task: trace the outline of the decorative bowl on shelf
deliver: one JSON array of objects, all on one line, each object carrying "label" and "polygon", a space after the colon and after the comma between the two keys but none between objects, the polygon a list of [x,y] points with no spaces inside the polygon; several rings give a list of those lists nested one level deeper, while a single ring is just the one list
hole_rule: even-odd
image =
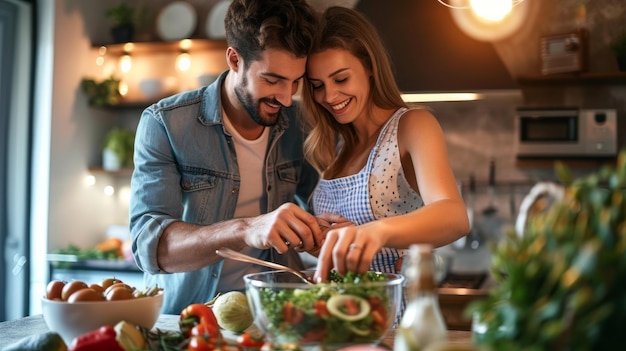
[{"label": "decorative bowl on shelf", "polygon": [[214,74],[202,74],[197,76],[197,80],[201,87],[202,86],[207,86],[214,82],[218,77],[218,75]]},{"label": "decorative bowl on shelf", "polygon": [[145,78],[140,80],[139,85],[140,90],[144,96],[151,99],[163,96],[165,92],[165,85],[161,79],[153,78]]},{"label": "decorative bowl on shelf", "polygon": [[[258,328],[265,333],[267,340],[277,349],[287,349],[300,348],[304,349],[317,348],[332,350],[355,344],[376,344],[382,340],[393,324],[399,311],[402,295],[402,285],[404,278],[398,274],[393,274],[369,272],[364,276],[354,279],[349,278],[340,282],[332,281],[328,283],[307,284],[291,273],[284,271],[273,271],[244,275],[247,298]],[[308,275],[312,275],[313,271],[305,271]]]}]

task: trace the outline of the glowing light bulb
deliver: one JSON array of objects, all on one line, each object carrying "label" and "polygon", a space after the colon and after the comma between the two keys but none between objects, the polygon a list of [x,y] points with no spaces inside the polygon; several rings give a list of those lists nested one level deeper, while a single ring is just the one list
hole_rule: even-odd
[{"label": "glowing light bulb", "polygon": [[120,81],[118,88],[118,92],[123,96],[127,95],[127,94],[129,90],[128,85],[126,82],[127,81]]},{"label": "glowing light bulb", "polygon": [[188,70],[190,70],[189,69],[191,65],[190,55],[188,53],[184,52],[180,54],[179,54],[176,60],[176,65],[179,70],[184,72]]},{"label": "glowing light bulb", "polygon": [[470,0],[470,6],[471,8],[477,16],[485,20],[493,22],[498,22],[505,18],[511,11],[513,6],[513,0]]},{"label": "glowing light bulb", "polygon": [[108,185],[108,186],[105,187],[103,191],[106,196],[112,196],[115,192],[115,190],[113,186]]},{"label": "glowing light bulb", "polygon": [[120,68],[122,72],[126,73],[130,71],[132,67],[132,60],[130,55],[126,54],[122,56],[120,60]]},{"label": "glowing light bulb", "polygon": [[90,174],[85,176],[84,181],[85,186],[89,186],[87,187],[94,186],[96,183],[96,177]]},{"label": "glowing light bulb", "polygon": [[179,42],[179,46],[183,51],[187,51],[191,48],[192,44],[192,43],[191,39],[184,39]]}]

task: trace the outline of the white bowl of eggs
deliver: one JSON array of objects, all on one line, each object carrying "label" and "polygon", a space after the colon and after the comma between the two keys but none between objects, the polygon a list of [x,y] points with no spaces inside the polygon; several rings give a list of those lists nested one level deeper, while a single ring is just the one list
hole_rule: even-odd
[{"label": "white bowl of eggs", "polygon": [[107,325],[114,326],[121,321],[125,321],[149,329],[154,326],[159,316],[163,301],[163,291],[159,289],[148,289],[140,291],[129,286],[118,280],[111,278],[102,282],[105,284],[87,284],[78,280],[67,282],[55,280],[48,284],[46,294],[41,300],[44,320],[49,329],[60,334],[64,341],[69,345],[75,337]]}]

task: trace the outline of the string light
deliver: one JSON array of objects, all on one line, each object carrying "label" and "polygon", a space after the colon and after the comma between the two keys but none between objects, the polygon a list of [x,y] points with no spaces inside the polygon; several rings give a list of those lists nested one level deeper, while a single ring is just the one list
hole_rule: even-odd
[{"label": "string light", "polygon": [[[470,9],[472,8],[471,4],[468,3],[468,1],[454,1],[454,5],[450,3],[450,0],[437,0],[438,2],[447,7],[455,9]],[[511,2],[511,3],[513,7],[523,2],[525,0],[512,0],[506,1],[500,0],[496,0],[496,2]],[[494,1],[486,1],[491,3]]]},{"label": "string light", "polygon": [[104,58],[104,57],[106,54],[107,50],[106,46],[101,46],[98,50],[98,56],[96,59],[96,65],[99,66],[103,66],[105,61]]},{"label": "string light", "polygon": [[124,73],[126,73],[130,71],[132,67],[132,61],[131,56],[127,53],[125,53],[120,59],[120,70]]},{"label": "string light", "polygon": [[114,195],[115,191],[115,188],[113,186],[109,185],[108,185],[104,187],[103,191],[104,195],[109,196],[110,196]]},{"label": "string light", "polygon": [[129,90],[128,84],[125,82],[127,81],[121,80],[118,87],[118,91],[121,96],[126,96]]},{"label": "string light", "polygon": [[176,60],[176,65],[179,71],[185,72],[189,69],[191,65],[191,61],[189,53],[185,52],[181,52],[183,53],[179,54]]},{"label": "string light", "polygon": [[452,9],[471,10],[479,17],[485,20],[493,22],[498,22],[505,18],[511,11],[513,7],[523,2],[525,0],[457,0],[453,1],[447,0],[436,0],[441,4]]}]

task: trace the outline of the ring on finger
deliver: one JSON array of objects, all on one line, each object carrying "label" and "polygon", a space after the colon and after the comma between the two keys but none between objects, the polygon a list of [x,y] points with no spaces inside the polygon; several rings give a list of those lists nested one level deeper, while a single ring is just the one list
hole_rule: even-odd
[{"label": "ring on finger", "polygon": [[291,244],[289,241],[284,241],[285,245],[289,247]]},{"label": "ring on finger", "polygon": [[349,251],[351,251],[356,249],[360,250],[363,248],[360,245],[353,243],[349,245]]}]

